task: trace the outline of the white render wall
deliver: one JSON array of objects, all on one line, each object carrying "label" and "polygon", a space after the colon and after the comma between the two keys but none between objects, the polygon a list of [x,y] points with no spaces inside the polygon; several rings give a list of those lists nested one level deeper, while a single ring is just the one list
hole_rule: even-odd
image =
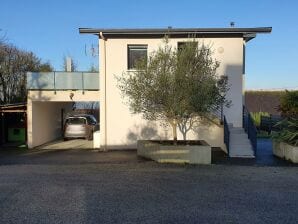
[{"label": "white render wall", "polygon": [[[62,136],[61,115],[61,109],[65,110],[64,111],[64,119],[68,112],[72,111],[73,102],[99,101],[100,95],[100,91],[85,91],[84,93],[81,91],[37,91],[28,91],[27,104],[27,125],[28,147],[33,148],[38,146],[52,141]],[[71,101],[70,94],[72,94],[72,99]]]},{"label": "white render wall", "polygon": [[[172,139],[172,134],[171,129],[166,129],[162,127],[156,122],[149,122],[145,120],[139,115],[132,115],[120,94],[115,77],[127,71],[127,44],[148,44],[148,54],[156,49],[163,44],[161,39],[108,39],[105,41],[100,38],[100,88],[101,116],[100,120],[101,140],[101,146],[109,148],[135,148],[138,139]],[[214,57],[220,62],[220,66],[217,71],[219,75],[226,75],[229,77],[230,89],[228,96],[232,101],[232,108],[225,108],[225,114],[229,123],[233,123],[236,128],[242,126],[243,85],[243,38],[206,38],[197,40],[201,43],[210,45],[214,53]],[[211,146],[225,148],[223,141],[223,129],[215,125],[210,126],[201,126],[195,131],[188,133],[188,139],[205,139]],[[176,47],[178,42],[187,41],[187,39],[178,38],[180,39],[170,39],[170,44]],[[178,139],[182,139],[182,135],[179,134]]]},{"label": "white render wall", "polygon": [[62,133],[61,122],[61,109],[64,109],[65,112],[64,115],[71,111],[72,107],[72,102],[35,102],[30,101],[27,105],[28,117],[28,147],[31,148],[47,143],[61,137]]}]

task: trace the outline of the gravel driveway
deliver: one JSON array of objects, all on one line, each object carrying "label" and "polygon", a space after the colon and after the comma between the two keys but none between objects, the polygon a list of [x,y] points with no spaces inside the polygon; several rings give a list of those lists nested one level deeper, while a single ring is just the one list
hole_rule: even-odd
[{"label": "gravel driveway", "polygon": [[223,165],[198,166],[184,165],[163,165],[137,158],[135,151],[99,153],[94,151],[80,150],[62,150],[55,152],[34,153],[23,155],[0,155],[0,217],[1,223],[298,223],[298,167],[278,167]]}]

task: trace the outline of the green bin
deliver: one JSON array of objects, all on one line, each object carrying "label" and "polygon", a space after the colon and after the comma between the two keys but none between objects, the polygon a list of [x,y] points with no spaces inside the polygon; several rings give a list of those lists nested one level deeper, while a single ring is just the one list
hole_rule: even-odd
[{"label": "green bin", "polygon": [[8,128],[8,141],[11,142],[25,142],[25,128]]}]

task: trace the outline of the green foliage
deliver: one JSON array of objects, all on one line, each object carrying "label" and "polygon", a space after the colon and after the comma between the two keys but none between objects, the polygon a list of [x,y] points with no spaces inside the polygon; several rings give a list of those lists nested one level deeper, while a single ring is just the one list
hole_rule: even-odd
[{"label": "green foliage", "polygon": [[98,68],[93,64],[92,63],[88,71],[91,72],[98,72]]},{"label": "green foliage", "polygon": [[211,57],[211,50],[208,46],[200,45],[194,41],[185,42],[181,49],[173,48],[166,39],[165,45],[161,47],[150,55],[148,59],[142,60],[137,63],[135,71],[123,73],[121,77],[117,77],[118,81],[118,85],[124,97],[128,100],[128,104],[132,113],[141,113],[146,120],[159,120],[171,125],[173,129],[174,141],[177,137],[175,132],[178,125],[186,139],[186,133],[198,118],[203,117],[214,109],[219,108],[221,104],[229,104],[225,99],[225,95],[228,89],[227,84],[227,79],[224,77],[219,78],[216,73],[219,63]]},{"label": "green foliage", "polygon": [[281,112],[283,116],[290,117],[294,117],[298,118],[298,90],[294,91],[289,91],[285,90],[287,91],[282,95],[280,104],[279,109]]},{"label": "green foliage", "polygon": [[250,114],[256,127],[259,127],[261,122],[261,116],[271,117],[269,116],[271,115],[267,112],[263,112],[262,111],[258,112],[250,112]]},{"label": "green foliage", "polygon": [[271,138],[271,134],[270,134],[266,131],[260,130],[259,132],[258,130],[257,137],[258,138]]},{"label": "green foliage", "polygon": [[52,67],[49,62],[44,63],[33,53],[22,50],[11,44],[0,40],[0,104],[4,104],[21,102],[25,102],[27,94],[26,91],[26,72],[30,71],[35,72],[40,72],[38,71],[47,72],[52,71]]},{"label": "green foliage", "polygon": [[298,146],[298,119],[296,118],[287,118],[277,123],[276,126],[277,126],[282,130],[278,132],[276,132],[273,136],[273,138],[281,142],[285,142],[292,145],[297,146]]}]

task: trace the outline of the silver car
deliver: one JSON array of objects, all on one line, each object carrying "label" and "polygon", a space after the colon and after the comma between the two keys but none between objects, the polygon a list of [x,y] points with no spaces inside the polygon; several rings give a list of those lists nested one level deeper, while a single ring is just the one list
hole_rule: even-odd
[{"label": "silver car", "polygon": [[98,126],[95,117],[92,115],[88,115],[84,114],[86,115],[77,115],[69,116],[66,120],[65,122],[63,136],[64,140],[67,140],[71,138],[84,138],[88,140],[92,140],[93,138],[93,133]]}]

